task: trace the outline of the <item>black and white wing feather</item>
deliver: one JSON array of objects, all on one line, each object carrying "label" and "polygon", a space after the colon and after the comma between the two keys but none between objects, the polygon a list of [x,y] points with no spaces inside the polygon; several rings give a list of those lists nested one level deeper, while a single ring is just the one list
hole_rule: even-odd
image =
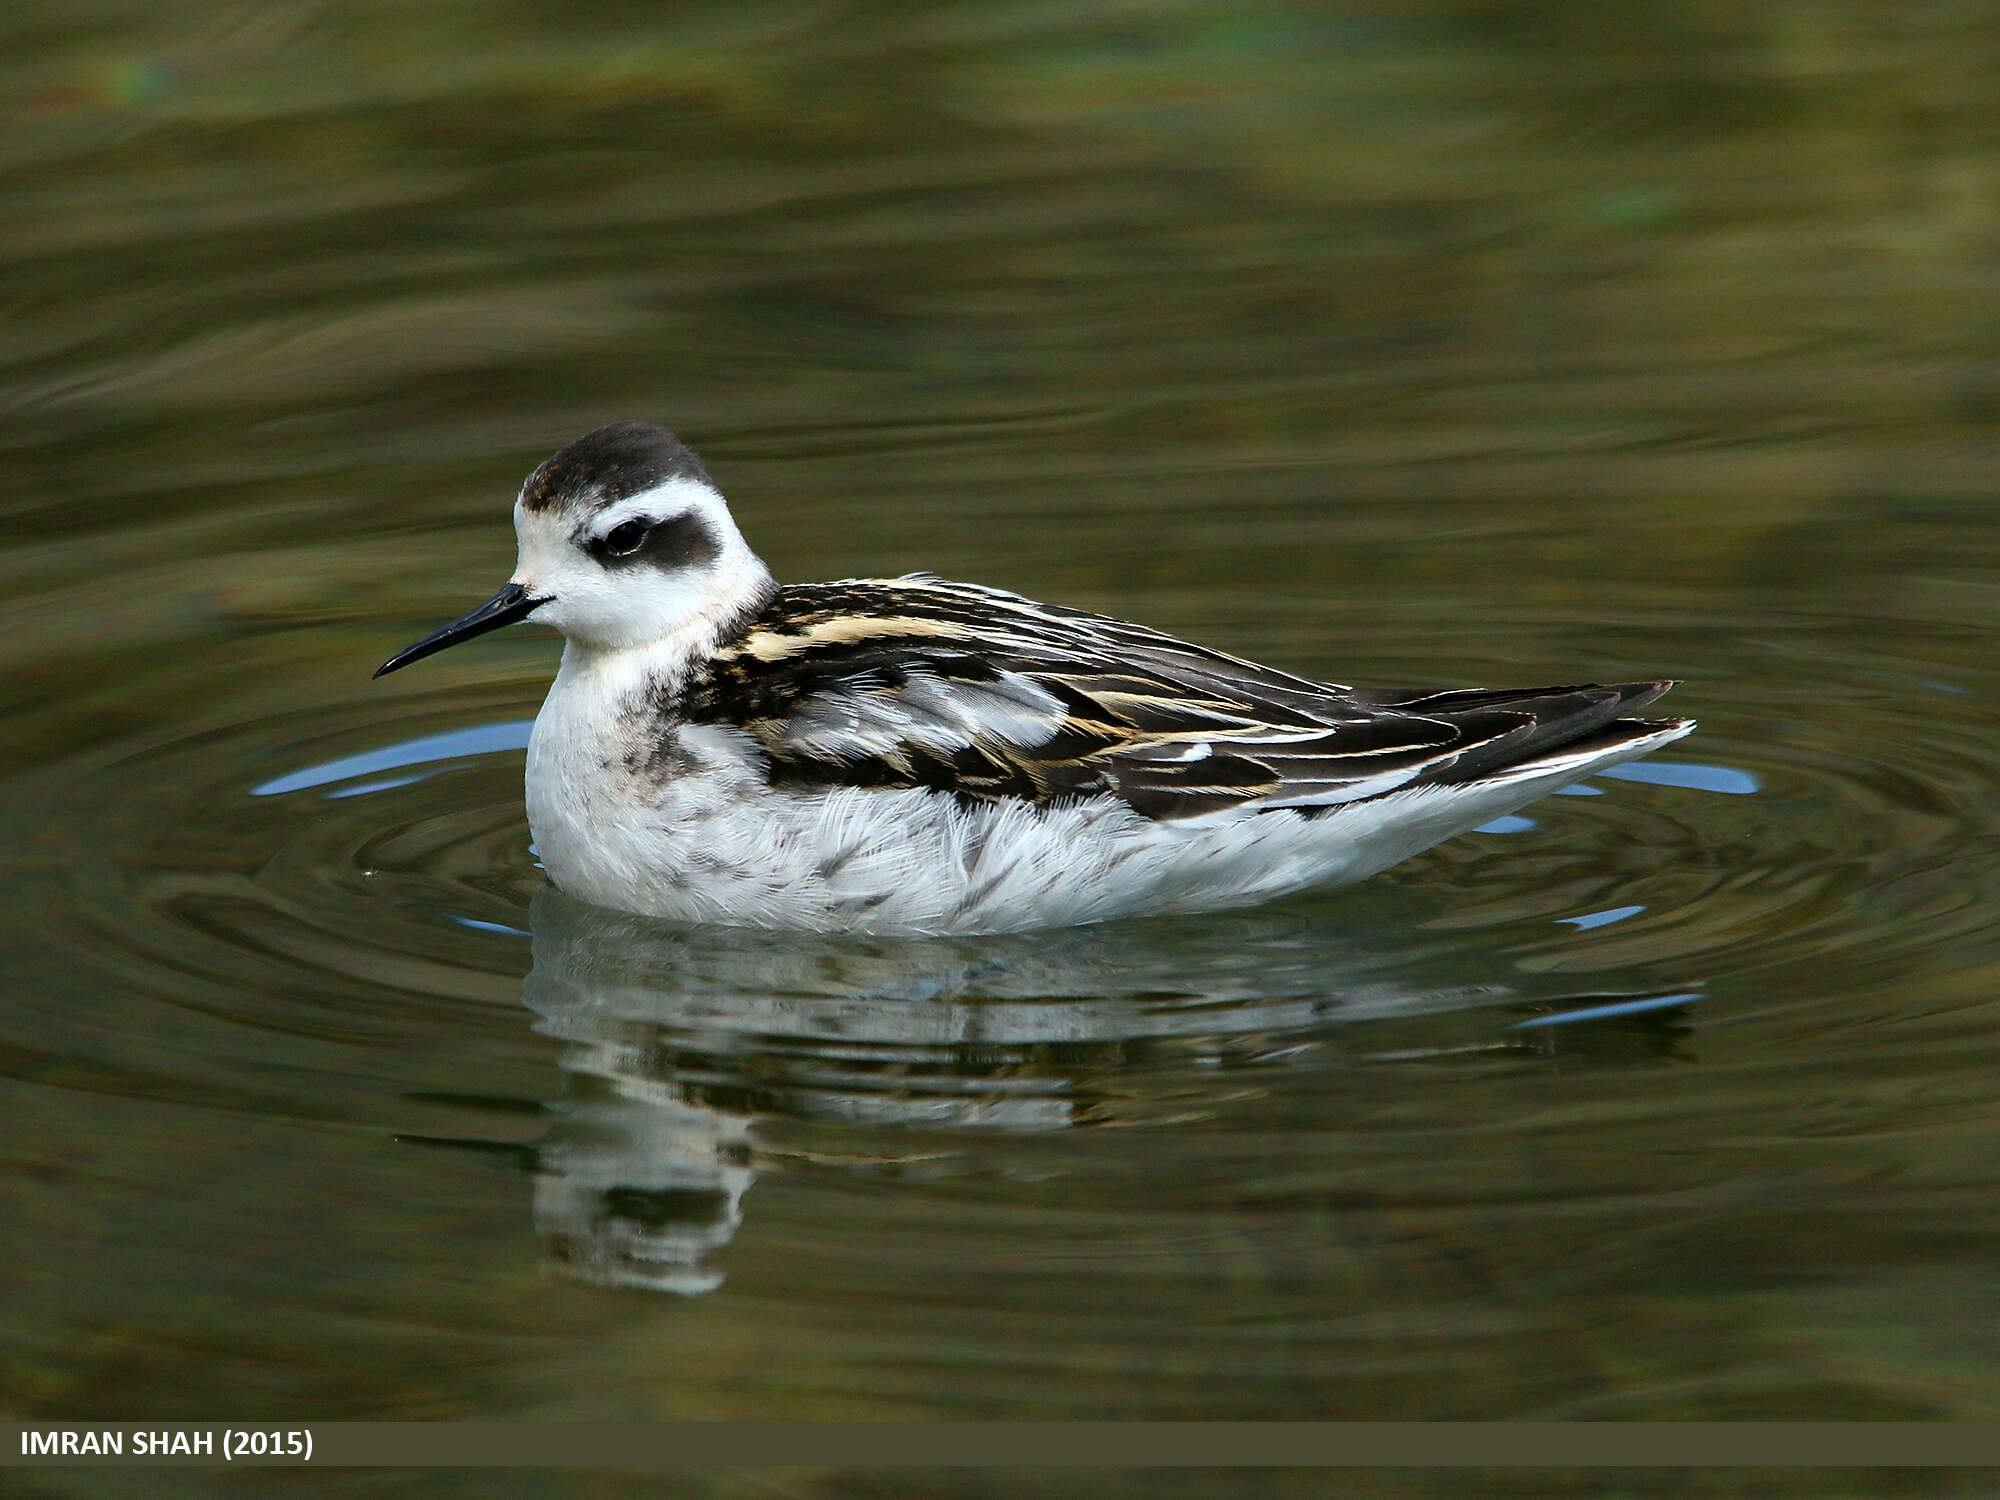
[{"label": "black and white wing feather", "polygon": [[786,587],[682,688],[670,711],[684,721],[735,726],[763,748],[772,784],[925,787],[981,799],[1053,800],[1111,793],[1145,816],[1161,820],[1285,808],[1310,812],[1411,787],[1461,783],[1518,769],[1557,749],[1608,748],[1666,727],[1619,716],[1661,695],[1670,682],[1446,692],[1379,702],[1342,687],[1301,679],[1121,621],[1035,602],[1009,592],[915,576]]}]

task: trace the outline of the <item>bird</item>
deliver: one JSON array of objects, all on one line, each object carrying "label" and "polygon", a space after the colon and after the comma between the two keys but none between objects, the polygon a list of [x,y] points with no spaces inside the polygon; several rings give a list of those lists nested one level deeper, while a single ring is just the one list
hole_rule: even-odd
[{"label": "bird", "polygon": [[519,563],[492,598],[390,657],[377,677],[515,621],[546,623],[566,638],[559,667],[529,738],[524,792],[534,854],[557,888],[594,905],[682,923],[885,935],[998,933],[1253,906],[1312,887],[1358,881],[1604,768],[1644,755],[1692,731],[1693,720],[1630,717],[1674,681],[1373,694],[1290,674],[1122,620],[926,574],[780,585],[746,540],[699,456],[662,426],[621,421],[572,440],[530,473],[513,507]]}]

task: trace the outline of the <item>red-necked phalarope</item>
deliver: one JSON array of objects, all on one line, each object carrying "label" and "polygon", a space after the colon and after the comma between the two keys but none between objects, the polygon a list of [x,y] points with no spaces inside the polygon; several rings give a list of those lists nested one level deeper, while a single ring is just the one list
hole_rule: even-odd
[{"label": "red-necked phalarope", "polygon": [[895,933],[991,932],[1249,905],[1317,884],[1358,880],[1599,769],[1643,755],[1691,731],[1693,721],[1622,718],[1667,690],[1669,682],[1446,691],[1392,700],[1282,673],[1118,620],[927,575],[779,586],[744,540],[699,458],[662,428],[625,422],[569,443],[529,476],[513,509],[520,559],[511,581],[483,605],[390,658],[378,676],[483,632],[530,617],[560,629],[567,645],[528,747],[525,802],[539,858],[557,886],[598,905],[684,920],[767,927]]}]

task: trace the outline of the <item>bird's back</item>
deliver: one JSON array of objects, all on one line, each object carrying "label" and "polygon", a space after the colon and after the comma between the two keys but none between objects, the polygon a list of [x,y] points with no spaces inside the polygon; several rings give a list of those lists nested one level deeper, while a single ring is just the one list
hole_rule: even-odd
[{"label": "bird's back", "polygon": [[1040,805],[1059,799],[1110,795],[1152,820],[1175,821],[1286,809],[1314,817],[1340,805],[1410,789],[1454,786],[1509,772],[1584,740],[1608,752],[1683,724],[1624,719],[1671,683],[1586,684],[1511,690],[1469,689],[1384,700],[1294,676],[1109,617],[1042,604],[1012,593],[918,576],[785,587],[686,683],[672,711],[686,722],[739,728],[759,744],[773,785],[907,787]]}]

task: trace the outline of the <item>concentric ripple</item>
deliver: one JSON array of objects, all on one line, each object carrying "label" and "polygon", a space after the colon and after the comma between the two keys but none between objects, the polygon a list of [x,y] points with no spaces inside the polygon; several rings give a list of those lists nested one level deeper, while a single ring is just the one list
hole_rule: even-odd
[{"label": "concentric ripple", "polygon": [[[1894,756],[1830,755],[1794,721],[1720,714],[1675,756],[1633,764],[1430,852],[1360,891],[1320,892],[1251,918],[1120,926],[1037,948],[1035,964],[972,954],[933,972],[911,944],[876,962],[909,971],[880,992],[903,999],[1169,994],[1194,1007],[1244,1007],[1220,1031],[1312,1028],[1337,1011],[1345,1019],[1466,1009],[1506,1000],[1545,1009],[1571,999],[1523,976],[1615,972],[1631,990],[1683,994],[1812,954],[1841,963],[1893,964],[1912,947],[1947,940],[1978,920],[1977,902],[1933,873],[1988,817],[1976,768],[1978,723],[1940,726],[1935,695],[1917,688],[1854,709],[1871,727],[1859,741]],[[90,811],[73,877],[88,883],[90,938],[163,972],[238,976],[245,985],[366,1009],[388,987],[405,994],[501,1001],[519,961],[503,940],[532,926],[527,898],[540,885],[521,812],[519,774],[530,719],[444,703],[385,725],[372,699],[162,743],[100,765],[63,794]],[[784,984],[734,975],[724,988],[808,996],[830,976],[801,970]],[[1484,972],[1430,981],[1479,949]],[[796,939],[771,937],[760,951],[796,955]],[[1319,1010],[1260,1011],[1295,996]],[[1050,952],[1088,954],[1050,967]]]},{"label": "concentric ripple", "polygon": [[[0,11],[17,116],[0,150],[10,337],[0,354],[9,482],[0,498],[0,917],[10,982],[0,989],[0,1400],[32,1418],[462,1419],[1988,1419],[1998,1413],[1999,1238],[2000,508],[1995,506],[1990,18],[1964,0],[1914,7],[1626,7],[1580,28],[1520,7],[1433,6],[1318,18],[1297,7],[678,7],[656,26],[558,8],[78,6]],[[507,495],[561,440],[624,416],[661,419],[694,441],[778,577],[929,569],[1131,618],[1306,674],[1410,688],[1670,676],[1700,732],[1625,773],[1543,801],[1364,883],[1252,912],[979,941],[895,943],[669,929],[569,904],[544,886],[522,814],[520,737],[553,671],[554,642],[504,631],[375,684],[369,671],[507,576]]]},{"label": "concentric ripple", "polygon": [[[1995,683],[1967,637],[1930,656],[1863,652],[1852,675],[1787,692],[1755,653],[1681,692],[1703,727],[1669,753],[1548,798],[1366,882],[1249,912],[977,939],[901,941],[675,927],[583,906],[546,886],[522,814],[522,752],[545,661],[479,685],[387,693],[343,682],[307,714],[217,695],[206,728],[127,741],[43,769],[11,813],[17,849],[57,851],[24,869],[21,951],[62,957],[61,993],[90,989],[90,1005],[9,1012],[8,1066],[94,1117],[108,1099],[137,1100],[147,1179],[167,1190],[191,1170],[154,1123],[193,1110],[238,1161],[274,1122],[294,1125],[264,1171],[305,1175],[288,1211],[314,1213],[314,1163],[333,1155],[368,1203],[420,1287],[389,1287],[382,1306],[419,1301],[468,1243],[434,1214],[473,1216],[488,1278],[550,1273],[576,1296],[649,1292],[648,1304],[718,1310],[852,1354],[847,1308],[866,1306],[892,1324],[877,1355],[907,1398],[921,1401],[929,1348],[1095,1317],[1098,1336],[1143,1361],[1170,1359],[1185,1304],[1218,1287],[1309,1288],[1296,1315],[1378,1305],[1418,1319],[1443,1299],[1543,1282],[1565,1245],[1631,1245],[1652,1278],[1768,1233],[1763,1202],[1721,1169],[1736,1140],[1816,1143],[1855,1130],[1849,1108],[1793,1086],[1801,1041],[1818,1069],[1927,1067],[1966,1001],[1946,978],[1923,990],[1926,957],[1990,944],[1993,820],[1980,758]],[[1447,1339],[1428,1354],[1330,1324],[1295,1352],[1288,1318],[1216,1332],[1218,1356],[1249,1370],[1342,1358],[1435,1380],[1465,1348]],[[1513,1332],[1490,1351],[1501,1373],[1569,1338],[1560,1298],[1510,1303]],[[213,1223],[253,1251],[272,1237],[261,1207],[217,1206]],[[1833,1235],[1828,1207],[1797,1220],[1774,1257]],[[1010,1376],[955,1371],[979,1410],[1005,1400]],[[1199,1409],[1287,1410],[1274,1384]],[[1607,1344],[1583,1355],[1582,1390],[1628,1354]],[[1936,1011],[1884,1041],[1861,1022]],[[1977,1107],[1949,1087],[1931,1111],[1947,1121]],[[1703,1202],[1679,1240],[1662,1203]],[[1828,1172],[1889,1171],[1866,1153]],[[335,1314],[298,1328],[341,1337]]]},{"label": "concentric ripple", "polygon": [[[1170,1130],[1239,1116],[1279,1078],[1361,1067],[1686,1057],[1707,1022],[1755,1013],[1764,976],[1810,970],[1830,987],[1905,964],[1922,947],[1961,939],[1983,918],[1978,901],[1942,870],[1989,818],[1973,763],[1979,725],[1938,713],[1978,701],[1913,685],[1839,708],[1877,755],[1839,755],[1801,719],[1701,705],[1708,724],[1672,755],[1629,765],[1422,855],[1375,881],[1247,913],[980,939],[900,941],[673,927],[581,905],[548,888],[535,865],[521,808],[522,753],[532,722],[512,687],[408,704],[354,695],[311,713],[259,718],[104,758],[61,794],[88,811],[70,873],[75,946],[144,997],[94,1020],[145,1042],[164,1093],[233,1085],[246,1110],[340,1116],[370,1109],[327,1089],[245,1084],[245,1057],[323,1070],[326,1049],[401,1045],[484,1016],[561,1044],[562,1093],[533,1101],[541,1131],[492,1133],[457,1117],[400,1130],[410,1143],[529,1153],[536,1225],[551,1263],[579,1280],[693,1294],[716,1291],[760,1177],[870,1166],[930,1178],[964,1169],[963,1147],[938,1148],[938,1132],[1009,1135],[1113,1126]],[[461,1116],[481,1092],[429,1089],[421,1096]]]}]

